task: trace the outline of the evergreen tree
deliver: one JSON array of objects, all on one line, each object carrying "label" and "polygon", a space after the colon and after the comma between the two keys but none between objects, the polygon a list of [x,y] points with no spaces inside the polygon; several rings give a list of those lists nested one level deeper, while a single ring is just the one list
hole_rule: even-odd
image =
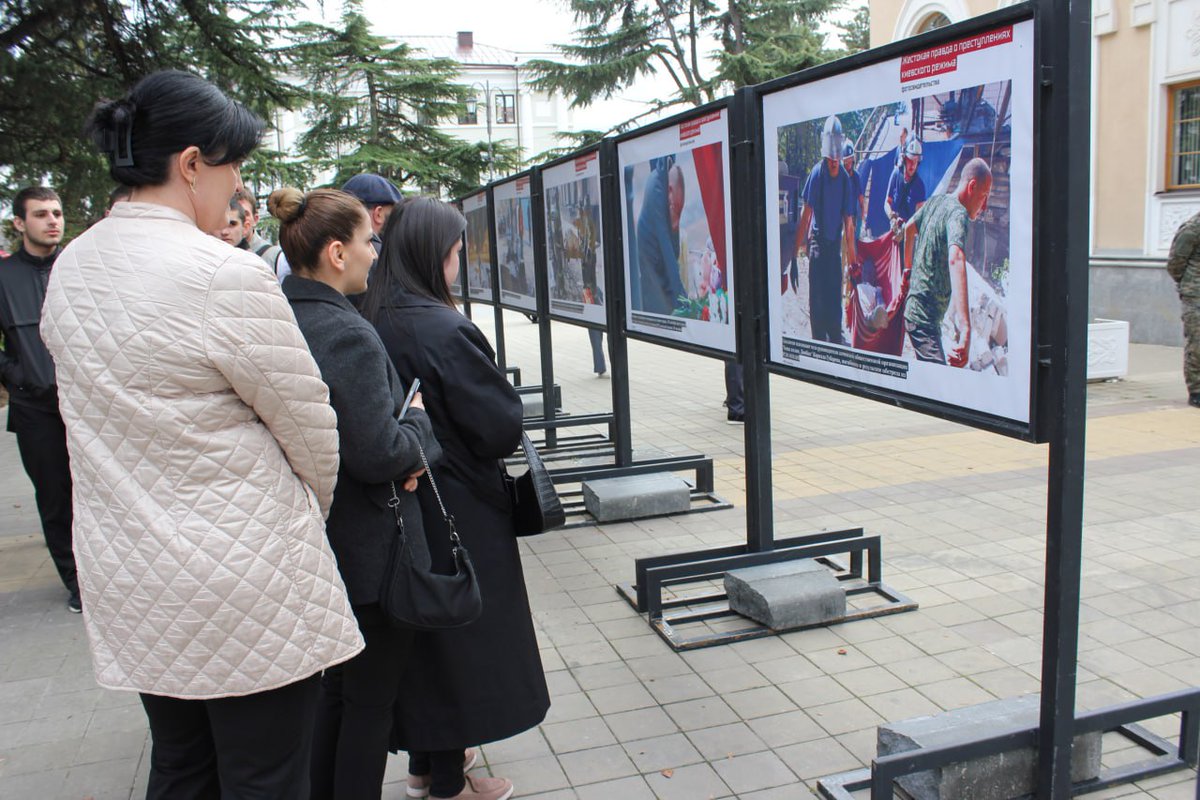
[{"label": "evergreen tree", "polygon": [[578,24],[574,43],[557,46],[566,60],[559,62],[544,60],[530,62],[535,88],[573,98],[571,107],[583,107],[618,94],[640,78],[663,70],[674,83],[675,93],[652,104],[646,113],[611,128],[620,131],[643,117],[677,105],[701,106],[733,88],[777,77],[830,59],[832,53],[825,48],[817,26],[842,0],[725,0],[720,4],[711,0],[566,0]]},{"label": "evergreen tree", "polygon": [[863,5],[858,8],[853,17],[843,28],[841,39],[848,55],[870,49],[870,15],[869,6]]},{"label": "evergreen tree", "polygon": [[98,100],[123,95],[140,77],[165,67],[196,71],[267,118],[275,107],[296,102],[297,92],[277,75],[275,45],[287,32],[289,16],[299,4],[294,0],[53,0],[6,0],[0,8],[0,165],[0,193],[10,196],[18,187],[41,182],[57,188],[64,202],[68,235],[73,235],[102,215],[111,183],[104,160],[80,133],[87,115]]},{"label": "evergreen tree", "polygon": [[[386,176],[400,186],[410,185],[423,191],[457,194],[479,185],[480,177],[488,168],[488,145],[464,142],[434,127],[439,120],[456,117],[464,107],[466,88],[453,82],[458,66],[451,60],[421,58],[404,43],[398,44],[371,33],[369,23],[356,4],[349,4],[338,29],[308,23],[299,27],[300,42],[289,50],[292,65],[308,92],[305,101],[309,128],[298,144],[317,171],[334,171],[333,184],[340,184],[356,173],[373,172]],[[518,160],[514,147],[492,144],[496,172],[514,169]]]}]

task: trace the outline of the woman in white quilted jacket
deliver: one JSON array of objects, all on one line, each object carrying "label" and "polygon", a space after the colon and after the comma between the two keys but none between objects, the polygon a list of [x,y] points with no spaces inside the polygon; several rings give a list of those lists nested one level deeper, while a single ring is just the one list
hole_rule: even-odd
[{"label": "woman in white quilted jacket", "polygon": [[324,528],[338,469],[338,440],[328,392],[278,284],[262,260],[203,233],[217,228],[240,180],[239,165],[261,136],[262,121],[207,82],[186,72],[159,72],[142,79],[124,99],[99,105],[88,122],[89,133],[109,160],[112,179],[132,188],[132,197],[64,249],[49,282],[41,331],[54,358],[75,488],[75,541],[84,614],[98,683],[106,688],[140,692],[153,742],[147,797],[308,798],[310,745],[321,670],[352,658],[363,645]]}]

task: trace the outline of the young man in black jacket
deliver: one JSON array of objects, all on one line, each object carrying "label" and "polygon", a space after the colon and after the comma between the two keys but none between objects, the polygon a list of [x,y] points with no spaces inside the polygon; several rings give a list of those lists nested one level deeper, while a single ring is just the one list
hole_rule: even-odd
[{"label": "young man in black jacket", "polygon": [[72,488],[64,424],[59,412],[54,364],[40,336],[41,312],[51,269],[59,252],[64,228],[62,207],[58,195],[50,188],[37,186],[22,189],[13,200],[14,226],[22,238],[21,248],[0,263],[0,328],[4,337],[0,354],[0,377],[9,393],[8,430],[15,433],[22,463],[35,489],[36,501],[48,550],[69,595],[67,609],[78,614],[81,610],[72,544]]}]

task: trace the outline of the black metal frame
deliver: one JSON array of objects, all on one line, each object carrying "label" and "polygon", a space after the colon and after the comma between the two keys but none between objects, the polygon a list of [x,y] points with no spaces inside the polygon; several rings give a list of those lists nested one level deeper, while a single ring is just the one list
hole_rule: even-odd
[{"label": "black metal frame", "polygon": [[[613,264],[623,292],[623,301],[627,302],[629,294],[626,278],[624,244],[625,234],[623,197],[620,192],[618,147],[621,143],[655,133],[720,110],[725,110],[729,129],[729,170],[734,175],[733,144],[735,125],[733,120],[734,98],[723,98],[606,140],[611,146],[611,170],[614,181],[609,197],[612,208],[615,250]],[[623,308],[616,328],[610,315],[610,330],[620,330],[624,337],[724,361],[739,359],[739,349],[732,352],[632,330],[628,326],[628,316]],[[742,293],[740,276],[734,274],[734,303]],[[734,206],[731,210],[731,229],[737,228]],[[732,245],[733,261],[737,261],[737,247]],[[735,230],[728,230],[726,235],[736,239]],[[737,182],[731,180],[731,189]]]},{"label": "black metal frame", "polygon": [[[496,289],[495,296],[497,304],[504,309],[515,311],[522,314],[536,314],[540,317],[543,312],[539,300],[536,275],[537,271],[536,264],[537,255],[540,250],[535,239],[533,245],[535,260],[535,272],[534,309],[529,309],[503,300],[503,292],[500,282],[500,270],[498,258],[498,252],[494,252],[493,260],[496,280]],[[512,184],[514,185],[522,179],[529,181],[530,201],[531,227],[535,224],[534,220],[533,197],[535,189],[534,182],[534,170],[528,169],[523,171],[492,182],[488,185],[489,196],[489,204],[495,204],[495,189]],[[494,213],[489,217],[491,228],[490,233],[498,245],[498,234]],[[531,228],[531,240],[533,239],[533,231]]]}]

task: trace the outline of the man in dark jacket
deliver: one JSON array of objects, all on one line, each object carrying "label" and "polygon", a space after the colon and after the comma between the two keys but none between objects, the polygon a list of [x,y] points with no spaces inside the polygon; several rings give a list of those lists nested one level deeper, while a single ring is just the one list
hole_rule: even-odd
[{"label": "man in dark jacket", "polygon": [[13,200],[14,226],[22,238],[22,245],[13,255],[0,262],[0,328],[3,334],[3,348],[0,352],[0,378],[9,392],[8,431],[15,432],[22,463],[35,489],[36,501],[46,543],[58,573],[69,593],[68,609],[78,614],[81,610],[72,545],[71,481],[64,423],[59,412],[54,364],[40,336],[41,311],[50,272],[60,249],[64,226],[61,202],[54,190],[41,186],[22,189]]}]

